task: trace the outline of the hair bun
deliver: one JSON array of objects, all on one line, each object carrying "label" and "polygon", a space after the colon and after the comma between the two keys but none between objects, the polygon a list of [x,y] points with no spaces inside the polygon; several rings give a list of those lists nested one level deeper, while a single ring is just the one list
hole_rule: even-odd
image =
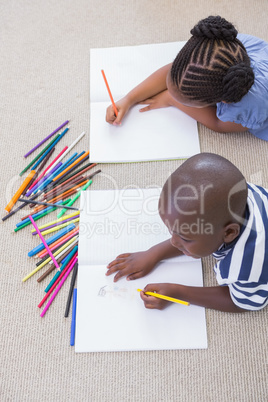
[{"label": "hair bun", "polygon": [[238,32],[232,24],[223,18],[219,16],[210,16],[198,22],[190,32],[195,37],[200,37],[212,39],[223,39],[227,40],[232,41],[236,38]]},{"label": "hair bun", "polygon": [[239,102],[243,96],[247,94],[254,82],[254,74],[252,68],[244,62],[241,62],[235,65],[234,65],[229,68],[226,75],[223,80],[223,100],[228,103]]}]

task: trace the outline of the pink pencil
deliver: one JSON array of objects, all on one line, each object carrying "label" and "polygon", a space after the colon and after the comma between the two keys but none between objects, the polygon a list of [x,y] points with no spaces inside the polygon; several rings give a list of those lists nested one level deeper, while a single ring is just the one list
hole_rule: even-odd
[{"label": "pink pencil", "polygon": [[[50,247],[51,252],[52,251],[58,247],[62,245],[69,240],[79,232],[79,228],[76,228],[78,229],[73,232],[68,236],[61,241],[55,245]],[[46,250],[45,250],[41,252],[37,255],[37,257],[42,258],[47,254]]]},{"label": "pink pencil", "polygon": [[38,305],[39,308],[41,308],[44,303],[49,297],[56,287],[61,280],[62,278],[68,270],[69,268],[73,263],[73,262],[77,257],[77,253],[75,253],[75,254],[65,268],[58,278],[49,290],[41,301]]},{"label": "pink pencil", "polygon": [[40,315],[42,317],[43,317],[50,306],[55,298],[57,294],[67,278],[73,268],[75,264],[78,260],[77,258],[76,258],[73,263],[68,270],[55,290],[48,302],[44,309]]},{"label": "pink pencil", "polygon": [[57,160],[68,148],[68,146],[65,146],[64,148],[51,163],[39,176],[31,185],[28,190],[28,191],[32,189],[37,183],[45,174],[48,170]]},{"label": "pink pencil", "polygon": [[60,268],[50,249],[45,241],[45,240],[42,235],[36,224],[33,219],[31,215],[29,215],[29,219],[30,219],[40,238],[43,244],[47,250],[51,258],[57,269],[61,269]]}]

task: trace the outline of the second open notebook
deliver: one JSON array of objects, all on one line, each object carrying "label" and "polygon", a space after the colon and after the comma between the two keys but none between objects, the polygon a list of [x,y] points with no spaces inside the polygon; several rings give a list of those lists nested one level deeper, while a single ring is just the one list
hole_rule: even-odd
[{"label": "second open notebook", "polygon": [[79,261],[77,291],[77,311],[75,351],[80,352],[123,351],[206,348],[207,344],[205,313],[205,308],[191,305],[186,306],[173,303],[163,311],[146,309],[136,288],[143,288],[149,283],[179,283],[192,286],[203,286],[201,261],[184,256],[163,261],[149,274],[142,278],[128,282],[125,277],[114,283],[113,276],[106,277],[105,273],[107,264],[120,254],[126,252],[144,251],[152,246],[169,238],[169,234],[158,214],[158,201],[160,189],[138,189],[87,191],[82,193],[81,204],[79,248]]},{"label": "second open notebook", "polygon": [[105,122],[106,109],[111,102],[101,72],[102,68],[105,73],[115,102],[124,96],[134,87],[144,80],[157,69],[172,62],[185,42],[168,43],[110,48],[90,49],[90,161],[95,162],[127,162],[157,160],[187,158],[199,152],[200,148],[196,121],[175,107],[160,108],[142,113],[138,110],[146,105],[135,105],[123,119],[121,126],[114,126]]}]

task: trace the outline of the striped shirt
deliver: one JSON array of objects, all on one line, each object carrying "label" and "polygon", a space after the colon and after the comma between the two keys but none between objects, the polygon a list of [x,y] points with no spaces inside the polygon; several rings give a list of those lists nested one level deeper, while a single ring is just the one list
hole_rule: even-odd
[{"label": "striped shirt", "polygon": [[250,310],[258,310],[264,308],[268,303],[268,190],[261,187],[248,183],[248,188],[247,211],[245,222],[238,237],[231,243],[227,245],[223,245],[212,255],[218,260],[214,268],[219,285],[226,285],[229,287],[230,295],[235,305],[243,309]]}]

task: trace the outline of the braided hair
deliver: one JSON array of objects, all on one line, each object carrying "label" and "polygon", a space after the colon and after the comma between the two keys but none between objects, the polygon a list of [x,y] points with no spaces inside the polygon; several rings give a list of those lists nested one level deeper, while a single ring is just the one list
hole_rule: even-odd
[{"label": "braided hair", "polygon": [[245,48],[241,42],[236,37],[238,32],[232,24],[219,16],[211,16],[200,21],[191,31],[192,36],[178,54],[173,63],[171,69],[171,79],[182,95],[190,100],[197,101],[207,104],[214,104],[221,101],[229,103],[238,102],[247,94],[254,82],[254,74],[250,65],[250,61]]}]

